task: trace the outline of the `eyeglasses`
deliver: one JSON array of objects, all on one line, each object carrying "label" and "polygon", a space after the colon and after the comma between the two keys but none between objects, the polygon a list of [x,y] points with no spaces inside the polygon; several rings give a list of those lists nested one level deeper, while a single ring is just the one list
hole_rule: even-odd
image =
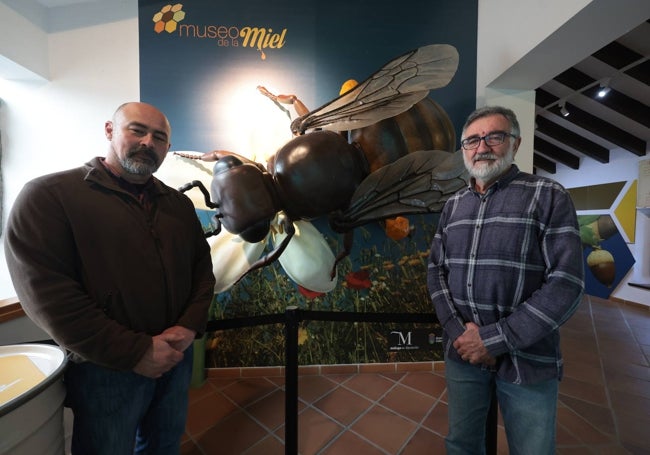
[{"label": "eyeglasses", "polygon": [[494,146],[502,144],[507,136],[514,138],[518,137],[510,133],[502,132],[493,132],[483,136],[472,136],[461,141],[462,148],[466,150],[470,150],[478,148],[480,144],[481,140],[484,140],[487,146]]}]

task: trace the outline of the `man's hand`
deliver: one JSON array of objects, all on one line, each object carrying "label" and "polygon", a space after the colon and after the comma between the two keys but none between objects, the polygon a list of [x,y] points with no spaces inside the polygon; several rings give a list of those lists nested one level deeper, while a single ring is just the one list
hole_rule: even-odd
[{"label": "man's hand", "polygon": [[182,337],[171,334],[164,335],[160,334],[152,338],[152,344],[140,360],[133,369],[134,372],[147,377],[153,378],[157,378],[172,368],[183,359],[183,352],[175,348],[171,345],[172,342],[177,343],[181,341]]},{"label": "man's hand", "polygon": [[465,332],[454,341],[453,346],[457,351],[463,360],[467,361],[472,364],[484,364],[492,366],[496,364],[496,359],[490,355],[479,335],[479,326],[473,323],[467,322],[465,328]]},{"label": "man's hand", "polygon": [[176,350],[183,352],[192,344],[196,336],[196,332],[181,326],[172,326],[161,333],[161,336]]}]

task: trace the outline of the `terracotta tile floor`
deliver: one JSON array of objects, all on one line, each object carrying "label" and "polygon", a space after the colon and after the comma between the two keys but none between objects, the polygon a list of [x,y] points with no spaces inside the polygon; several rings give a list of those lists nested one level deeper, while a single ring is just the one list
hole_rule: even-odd
[{"label": "terracotta tile floor", "polygon": [[[636,306],[626,305],[588,296],[578,311],[562,329],[562,345],[566,363],[565,377],[560,384],[558,423],[558,454],[650,454],[650,311]],[[301,368],[299,379],[298,445],[300,454],[349,455],[444,453],[444,436],[447,431],[447,409],[443,362],[421,364],[309,367]],[[207,380],[202,387],[191,390],[188,422],[182,454],[226,455],[230,454],[263,455],[284,454],[284,380],[281,368],[209,370]],[[499,454],[509,453],[503,428],[499,423],[497,437]]]}]

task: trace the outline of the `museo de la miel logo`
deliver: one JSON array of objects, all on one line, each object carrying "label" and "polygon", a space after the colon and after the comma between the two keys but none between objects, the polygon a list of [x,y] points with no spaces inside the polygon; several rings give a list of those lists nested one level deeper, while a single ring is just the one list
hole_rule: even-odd
[{"label": "museo de la miel logo", "polygon": [[199,25],[186,22],[186,14],[181,3],[166,5],[151,18],[154,23],[154,32],[160,34],[164,32],[185,39],[213,39],[219,47],[233,47],[252,48],[258,51],[262,60],[266,59],[266,50],[282,48],[286,42],[287,29],[285,28],[278,32],[270,28],[220,24],[208,25]]}]

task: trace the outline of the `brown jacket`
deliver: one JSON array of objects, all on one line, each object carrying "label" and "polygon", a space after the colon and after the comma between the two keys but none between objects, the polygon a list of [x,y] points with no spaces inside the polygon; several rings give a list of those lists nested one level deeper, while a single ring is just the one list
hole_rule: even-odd
[{"label": "brown jacket", "polygon": [[136,197],[121,188],[103,166],[98,157],[82,167],[40,177],[26,184],[12,207],[5,234],[5,256],[18,297],[27,315],[52,336],[55,341],[73,353],[73,360],[84,360],[120,370],[131,370],[151,344],[151,337],[174,325],[180,325],[201,333],[205,328],[214,288],[210,251],[192,204],[186,196],[156,180],[148,189],[152,207],[146,209]]}]

